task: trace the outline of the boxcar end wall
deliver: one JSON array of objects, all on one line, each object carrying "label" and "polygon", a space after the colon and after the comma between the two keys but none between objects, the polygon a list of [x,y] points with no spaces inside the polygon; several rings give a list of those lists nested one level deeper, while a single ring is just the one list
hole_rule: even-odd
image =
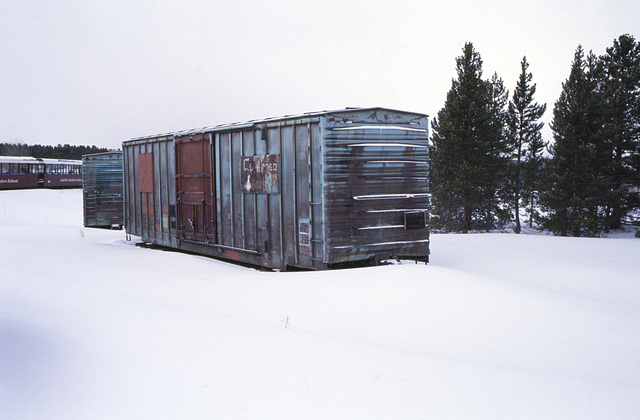
[{"label": "boxcar end wall", "polygon": [[125,210],[125,227],[128,233],[142,238],[145,242],[271,268],[284,269],[290,266],[317,269],[355,262],[374,262],[399,257],[427,261],[429,253],[428,119],[426,115],[379,108],[368,108],[315,113],[247,122],[135,139],[123,143]]},{"label": "boxcar end wall", "polygon": [[115,151],[84,155],[82,159],[83,203],[84,226],[100,228],[122,228],[124,223],[123,192],[123,179],[122,152]]}]

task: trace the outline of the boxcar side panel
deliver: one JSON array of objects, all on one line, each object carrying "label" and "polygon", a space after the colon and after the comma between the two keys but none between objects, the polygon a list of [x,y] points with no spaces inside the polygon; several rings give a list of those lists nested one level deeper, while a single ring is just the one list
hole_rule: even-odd
[{"label": "boxcar side panel", "polygon": [[[170,156],[174,156],[176,153],[167,153],[167,142],[156,142],[153,147],[154,163],[154,225],[155,243],[165,246],[171,246],[173,235],[170,228],[169,211],[169,207],[173,204],[175,207],[175,194],[172,202],[168,193],[171,183],[175,183],[175,166],[174,162],[170,160]],[[173,146],[173,142],[169,143]]]},{"label": "boxcar side panel", "polygon": [[324,211],[323,188],[324,181],[323,164],[323,145],[320,128],[320,123],[316,120],[311,126],[310,168],[310,184],[312,188],[310,207],[312,223],[311,224],[311,236],[312,256],[313,266],[316,268],[323,268],[322,264],[325,255],[324,240]]},{"label": "boxcar side panel", "polygon": [[234,247],[246,249],[244,239],[243,195],[241,189],[241,169],[242,141],[243,131],[234,131],[231,136],[231,151],[230,160],[231,164],[230,183],[231,203],[233,210],[232,215],[233,239],[232,243]]},{"label": "boxcar side panel", "polygon": [[175,229],[176,225],[175,210],[176,201],[175,180],[175,162],[173,140],[170,136],[157,138],[142,139],[124,143],[123,153],[125,211],[125,226],[127,233],[141,237],[143,241],[164,246],[177,247]]},{"label": "boxcar side panel", "polygon": [[232,197],[232,168],[231,161],[232,157],[231,138],[231,133],[222,133],[219,137],[219,147],[217,151],[219,166],[217,177],[219,200],[218,204],[220,229],[220,233],[219,244],[231,247],[235,247],[234,238],[233,211],[234,212]]},{"label": "boxcar side panel", "polygon": [[[186,238],[179,244],[180,248],[244,262],[277,268],[281,267],[279,232],[273,233],[272,214],[280,214],[280,200],[272,197],[280,195],[270,187],[266,189],[264,184],[254,183],[258,180],[278,180],[277,174],[270,173],[271,178],[264,176],[270,169],[278,166],[279,158],[272,156],[267,156],[270,150],[265,137],[264,129],[259,127],[246,127],[241,129],[210,133],[212,137],[211,150],[202,153],[211,155],[213,160],[211,169],[214,204],[216,210],[217,236],[209,238],[198,237]],[[183,166],[179,162],[177,179],[184,177]],[[280,226],[278,221],[275,226]]]},{"label": "boxcar side panel", "polygon": [[285,264],[297,265],[298,261],[297,249],[296,245],[297,239],[295,222],[297,218],[296,215],[296,202],[297,198],[295,184],[295,165],[296,159],[295,144],[293,134],[293,127],[290,125],[279,127],[280,142],[282,146],[281,159],[281,163],[282,177],[281,181],[282,209],[283,213],[282,222],[284,253],[286,259]]},{"label": "boxcar side panel", "polygon": [[285,175],[282,168],[282,147],[279,136],[272,136],[280,131],[276,130],[260,130],[260,136],[261,140],[257,142],[256,154],[266,154],[274,156],[279,156],[278,181],[278,194],[264,194],[262,199],[267,210],[263,220],[263,224],[268,227],[268,254],[272,265],[276,267],[284,267],[285,261],[283,254],[282,215],[282,180]]},{"label": "boxcar side panel", "polygon": [[162,244],[165,246],[174,246],[177,234],[177,221],[176,216],[177,194],[172,197],[171,192],[175,190],[176,181],[175,174],[175,163],[172,159],[176,153],[169,153],[166,148],[174,143],[163,142],[158,144],[160,159],[160,167],[165,169],[161,174],[160,188],[158,192],[160,199],[160,208],[162,236]]},{"label": "boxcar side panel", "polygon": [[154,193],[153,189],[154,171],[154,164],[153,143],[148,143],[141,146],[142,150],[138,157],[138,185],[142,226],[143,232],[142,239],[150,243],[158,243],[155,241],[154,222]]},{"label": "boxcar side panel", "polygon": [[[255,238],[255,246],[265,260],[270,261],[270,257],[273,251],[273,246],[270,240],[269,211],[269,194],[265,193],[268,190],[264,177],[260,181],[255,193],[246,193],[242,195],[245,199],[254,201],[255,205],[253,209],[254,213],[247,213],[247,218],[255,220],[255,225],[252,234]],[[242,155],[248,157],[253,164],[263,161],[256,158],[266,156],[267,152],[267,145],[263,139],[261,130],[255,130],[256,135],[251,138],[259,138],[254,143],[253,155],[247,151]],[[258,168],[254,167],[250,170],[258,172]],[[245,167],[243,171],[248,170]]]},{"label": "boxcar side panel", "polygon": [[136,210],[137,204],[135,201],[137,190],[137,177],[135,161],[137,158],[135,151],[136,145],[124,143],[123,146],[123,162],[124,212],[125,229],[129,235],[141,236],[141,231],[139,219]]},{"label": "boxcar side panel", "polygon": [[305,267],[312,266],[311,257],[311,218],[310,210],[311,196],[310,173],[310,133],[309,124],[300,123],[295,126],[295,132],[296,168],[295,172],[296,188],[296,214],[295,227],[297,235],[297,253],[299,257],[299,264]]},{"label": "boxcar side panel", "polygon": [[[246,249],[257,250],[257,216],[256,203],[257,199],[256,194],[243,194],[243,210],[242,208],[244,223],[243,238]],[[243,133],[242,140],[242,149],[243,163],[246,156],[251,156],[255,154],[255,144],[253,132],[247,130]],[[241,169],[244,175],[244,168]]]}]

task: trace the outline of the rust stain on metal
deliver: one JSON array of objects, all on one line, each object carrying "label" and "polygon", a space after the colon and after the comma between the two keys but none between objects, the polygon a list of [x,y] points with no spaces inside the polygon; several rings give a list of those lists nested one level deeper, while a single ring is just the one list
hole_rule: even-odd
[{"label": "rust stain on metal", "polygon": [[213,195],[213,166],[211,156],[211,147],[208,135],[198,134],[179,137],[175,139],[175,147],[177,168],[176,175],[178,232],[181,238],[202,241],[215,241],[216,230],[215,219],[215,205]]},{"label": "rust stain on metal", "polygon": [[139,191],[147,193],[153,193],[153,153],[141,153],[138,155],[139,175]]}]

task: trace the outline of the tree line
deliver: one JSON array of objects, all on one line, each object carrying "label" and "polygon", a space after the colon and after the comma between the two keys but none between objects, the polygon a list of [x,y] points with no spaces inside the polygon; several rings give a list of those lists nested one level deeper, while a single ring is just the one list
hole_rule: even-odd
[{"label": "tree line", "polygon": [[624,224],[640,225],[640,44],[631,35],[625,34],[616,39],[603,55],[586,54],[581,45],[576,49],[569,76],[562,86],[562,92],[554,105],[551,126],[553,142],[544,141],[541,134],[544,123],[540,121],[548,107],[535,101],[536,86],[525,55],[521,62],[521,71],[511,98],[500,77],[495,72],[490,79],[483,78],[482,59],[471,43],[466,44],[456,62],[457,77],[453,79],[443,107],[432,121],[431,154],[432,229],[463,232],[504,228],[510,225],[519,234],[524,223],[545,229],[559,235],[592,236],[622,228]]},{"label": "tree line", "polygon": [[55,146],[45,145],[29,145],[22,143],[0,143],[0,156],[30,156],[36,158],[71,159],[80,160],[84,154],[89,154],[107,152],[109,149],[93,146],[59,145]]}]

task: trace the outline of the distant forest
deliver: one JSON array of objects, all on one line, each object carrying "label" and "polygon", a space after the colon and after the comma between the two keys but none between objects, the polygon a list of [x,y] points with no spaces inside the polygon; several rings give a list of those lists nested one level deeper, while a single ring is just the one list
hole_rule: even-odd
[{"label": "distant forest", "polygon": [[36,158],[71,159],[79,160],[86,154],[100,153],[110,151],[106,148],[99,148],[95,146],[79,146],[64,144],[66,145],[49,146],[51,145],[29,145],[22,143],[0,143],[0,156],[30,156]]}]

